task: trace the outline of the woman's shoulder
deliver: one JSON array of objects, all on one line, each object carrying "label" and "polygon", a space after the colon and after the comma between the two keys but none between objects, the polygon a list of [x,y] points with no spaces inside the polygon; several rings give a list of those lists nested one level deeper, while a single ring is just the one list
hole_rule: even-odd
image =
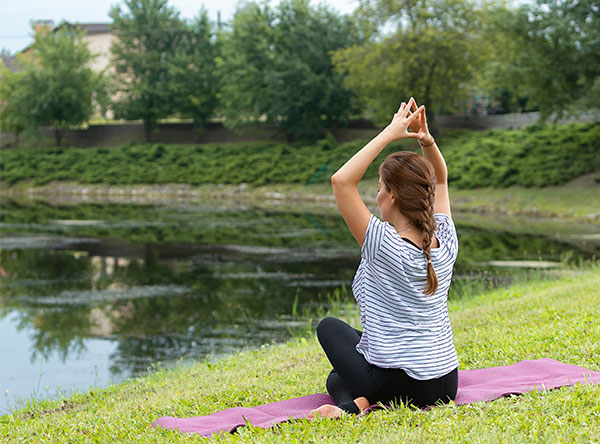
[{"label": "woman's shoulder", "polygon": [[435,213],[434,218],[436,222],[437,228],[436,226],[436,231],[440,232],[440,231],[455,230],[454,223],[452,219],[448,214],[442,213]]},{"label": "woman's shoulder", "polygon": [[453,221],[451,217],[444,213],[437,213],[433,215],[437,225],[435,232],[437,238],[441,245],[439,246],[445,245],[452,250],[457,250],[458,246],[456,229]]},{"label": "woman's shoulder", "polygon": [[448,214],[444,213],[435,213],[434,216],[435,220],[439,222],[448,222],[453,223],[453,221],[451,217]]}]

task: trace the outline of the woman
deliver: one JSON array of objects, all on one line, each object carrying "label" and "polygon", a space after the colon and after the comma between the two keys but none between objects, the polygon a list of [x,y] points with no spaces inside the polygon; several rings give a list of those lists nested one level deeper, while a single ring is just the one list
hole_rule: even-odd
[{"label": "woman", "polygon": [[[327,379],[327,389],[337,405],[324,405],[312,411],[309,417],[316,415],[334,417],[340,416],[342,412],[359,413],[372,404],[400,402],[421,407],[451,400],[457,395],[458,365],[447,308],[447,295],[458,250],[456,232],[451,217],[445,161],[428,129],[424,106],[418,107],[412,97],[407,104],[403,102],[389,125],[339,169],[331,178],[337,204],[345,221],[361,248],[361,262],[352,285],[353,292],[360,308],[362,332],[335,318],[323,318],[317,329],[317,336],[333,368]],[[382,220],[372,215],[360,197],[357,186],[369,165],[389,142],[414,137],[422,148],[423,156],[410,152],[393,153],[381,164],[377,202]]]}]

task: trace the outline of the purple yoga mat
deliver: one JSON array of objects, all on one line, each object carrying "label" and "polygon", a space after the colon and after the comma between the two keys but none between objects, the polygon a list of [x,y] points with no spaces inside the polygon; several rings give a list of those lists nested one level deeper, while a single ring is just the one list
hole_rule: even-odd
[{"label": "purple yoga mat", "polygon": [[[512,365],[472,370],[459,370],[459,385],[455,404],[460,405],[482,401],[488,401],[512,394],[520,394],[537,389],[542,390],[580,383],[600,384],[600,372],[595,372],[578,366],[565,364],[552,359],[539,359],[531,361],[522,361]],[[152,425],[187,433],[197,433],[207,436],[224,431],[233,432],[248,421],[255,427],[267,428],[279,423],[292,419],[305,418],[310,411],[324,404],[333,404],[332,398],[326,394],[314,394],[253,407],[234,407],[208,415],[187,418],[163,417],[156,420]]]}]

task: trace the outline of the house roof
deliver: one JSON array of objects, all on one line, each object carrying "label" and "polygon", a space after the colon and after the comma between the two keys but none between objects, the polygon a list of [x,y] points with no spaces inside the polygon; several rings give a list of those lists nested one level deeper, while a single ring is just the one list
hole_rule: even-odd
[{"label": "house roof", "polygon": [[110,27],[111,23],[76,23],[64,22],[53,30],[58,30],[61,26],[66,26],[72,28],[79,27],[86,31],[87,35],[94,34],[110,33],[111,31]]},{"label": "house roof", "polygon": [[[112,32],[110,28],[111,24],[109,23],[72,23],[64,21],[55,27],[52,20],[38,20],[35,24],[43,25],[51,27],[52,32],[55,32],[62,27],[66,26],[70,28],[79,27],[86,31],[87,35],[110,33]],[[3,58],[5,63],[13,72],[18,69],[15,64],[19,61],[14,57],[10,59],[10,67]],[[18,53],[24,53],[34,46],[32,43]]]},{"label": "house roof", "polygon": [[5,66],[13,72],[17,72],[19,70],[18,67],[18,60],[16,56],[7,56],[3,55],[2,54],[1,59]]}]

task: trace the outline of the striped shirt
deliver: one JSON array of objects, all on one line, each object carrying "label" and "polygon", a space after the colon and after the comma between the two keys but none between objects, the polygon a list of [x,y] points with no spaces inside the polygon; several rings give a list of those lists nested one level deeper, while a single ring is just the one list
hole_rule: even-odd
[{"label": "striped shirt", "polygon": [[426,380],[441,377],[455,369],[458,365],[447,308],[447,296],[458,251],[457,235],[452,219],[446,214],[439,213],[434,215],[437,225],[435,236],[439,242],[439,248],[431,248],[431,260],[438,279],[438,290],[432,295],[423,294],[427,281],[427,263],[425,253],[413,244],[400,237],[393,226],[371,215],[361,253],[361,261],[352,284],[353,294],[360,308],[361,321],[364,332],[356,348],[371,364],[385,368],[401,368],[413,379]]}]

